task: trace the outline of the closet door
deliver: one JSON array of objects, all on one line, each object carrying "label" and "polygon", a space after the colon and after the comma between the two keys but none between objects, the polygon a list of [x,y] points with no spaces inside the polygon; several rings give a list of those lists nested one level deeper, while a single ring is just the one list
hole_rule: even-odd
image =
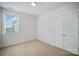
[{"label": "closet door", "polygon": [[64,21],[63,26],[64,24],[64,36],[63,34],[64,38],[64,49],[69,51],[73,53],[77,53],[78,51],[78,18],[77,14],[72,14],[68,15],[65,15],[63,19]]},{"label": "closet door", "polygon": [[0,10],[0,48],[2,44],[2,36],[1,38],[2,34],[2,29],[1,26],[2,28],[1,23],[2,23],[1,18],[2,18],[1,15],[1,7]]},{"label": "closet door", "polygon": [[56,16],[55,19],[55,46],[60,47],[58,48],[63,48],[63,35],[62,37],[63,33],[63,16]]},{"label": "closet door", "polygon": [[52,17],[50,23],[51,21],[50,25],[51,23],[51,44],[54,45],[55,45],[55,17]]}]

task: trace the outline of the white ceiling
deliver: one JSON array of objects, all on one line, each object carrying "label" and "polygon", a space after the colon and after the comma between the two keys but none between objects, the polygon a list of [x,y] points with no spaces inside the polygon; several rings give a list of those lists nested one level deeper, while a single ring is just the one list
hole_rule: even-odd
[{"label": "white ceiling", "polygon": [[49,11],[54,10],[63,6],[70,3],[66,2],[39,2],[38,1],[37,6],[33,7],[30,5],[30,2],[0,2],[0,6],[5,8],[15,10],[16,11],[25,13],[30,14],[36,16],[40,15]]}]

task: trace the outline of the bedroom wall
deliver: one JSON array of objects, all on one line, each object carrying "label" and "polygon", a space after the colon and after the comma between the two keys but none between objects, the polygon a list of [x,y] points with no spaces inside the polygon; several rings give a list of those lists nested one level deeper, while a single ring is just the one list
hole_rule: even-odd
[{"label": "bedroom wall", "polygon": [[19,23],[20,21],[19,28],[19,32],[14,34],[3,34],[2,47],[12,45],[14,44],[23,42],[28,41],[34,39],[35,39],[36,35],[36,27],[37,17],[35,16],[30,15],[22,13],[9,10],[3,9],[3,14],[6,13],[7,14],[14,15],[19,17]]},{"label": "bedroom wall", "polygon": [[[64,15],[70,13],[79,11],[79,3],[76,2],[76,3],[71,3],[71,4],[68,4],[60,8],[55,10],[55,11],[50,11],[44,14],[43,14],[38,17],[38,21],[37,22],[39,23],[37,24],[37,36],[39,40],[43,41],[42,41],[52,45],[55,45],[55,40],[54,40],[55,38],[54,37],[56,36],[54,34],[55,31],[54,30],[55,27],[54,27],[54,20],[53,20],[55,16],[61,16],[61,15]],[[52,23],[52,28],[51,28],[51,25],[50,25],[52,20],[53,23]],[[52,32],[52,35],[51,35],[51,32]],[[51,20],[51,19],[53,19]],[[47,23],[45,24],[45,23]],[[49,24],[48,23],[49,23]],[[47,24],[48,24],[48,25]],[[47,26],[47,27],[46,27]]]}]

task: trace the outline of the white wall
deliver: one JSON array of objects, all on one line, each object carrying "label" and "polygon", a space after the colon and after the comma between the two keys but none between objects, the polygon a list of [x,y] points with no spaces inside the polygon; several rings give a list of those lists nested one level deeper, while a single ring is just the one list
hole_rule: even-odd
[{"label": "white wall", "polygon": [[[50,44],[53,43],[54,45],[54,43],[51,39],[51,15],[47,14],[46,14],[44,15],[43,15],[38,18],[38,21],[37,26],[38,24],[37,29],[37,35],[38,39],[45,42]],[[54,27],[53,26],[53,28],[54,28]]]},{"label": "white wall", "polygon": [[[52,26],[53,26],[52,28],[52,33],[53,35],[50,34],[51,31],[51,28],[49,28],[51,25],[48,25],[49,27],[46,27],[47,25],[45,23],[49,23],[50,22],[50,19],[54,19],[54,17],[68,14],[69,13],[71,13],[79,10],[79,3],[71,3],[71,4],[66,5],[60,8],[55,10],[55,11],[50,11],[42,15],[41,15],[38,17],[38,21],[37,22],[39,23],[37,24],[38,26],[37,26],[37,36],[39,40],[46,42],[47,43],[52,45],[54,45],[55,43],[54,37],[55,36],[54,33],[55,31],[54,30],[55,30],[55,27],[54,24],[52,23]],[[54,22],[54,20],[51,20],[52,22]],[[50,37],[50,35],[52,36]],[[52,37],[52,38],[51,38]],[[54,41],[54,42],[53,41]]]},{"label": "white wall", "polygon": [[20,26],[19,33],[11,34],[3,34],[2,45],[2,47],[7,46],[18,43],[31,40],[35,38],[36,36],[36,27],[37,17],[26,14],[21,13],[13,11],[3,9],[3,14],[6,14],[4,13],[8,14],[18,16],[19,18],[20,25],[18,26]]}]

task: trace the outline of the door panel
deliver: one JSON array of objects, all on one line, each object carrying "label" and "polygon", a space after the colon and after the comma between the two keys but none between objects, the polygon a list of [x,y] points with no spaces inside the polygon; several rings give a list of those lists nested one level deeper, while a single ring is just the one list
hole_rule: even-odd
[{"label": "door panel", "polygon": [[61,16],[56,16],[55,19],[55,46],[60,47],[58,48],[63,48],[63,35],[62,37],[63,33],[63,17]]},{"label": "door panel", "polygon": [[51,44],[54,45],[55,45],[55,17],[52,17],[51,20]]},{"label": "door panel", "polygon": [[2,34],[2,23],[1,25],[2,21],[1,12],[1,7],[0,10],[0,48],[2,45],[2,36],[1,38]]},{"label": "door panel", "polygon": [[64,36],[65,34],[64,39],[64,49],[65,49],[71,52],[76,53],[77,53],[78,45],[78,18],[76,14],[70,14],[72,15],[67,15],[63,17],[64,23],[63,22],[64,28]]}]

